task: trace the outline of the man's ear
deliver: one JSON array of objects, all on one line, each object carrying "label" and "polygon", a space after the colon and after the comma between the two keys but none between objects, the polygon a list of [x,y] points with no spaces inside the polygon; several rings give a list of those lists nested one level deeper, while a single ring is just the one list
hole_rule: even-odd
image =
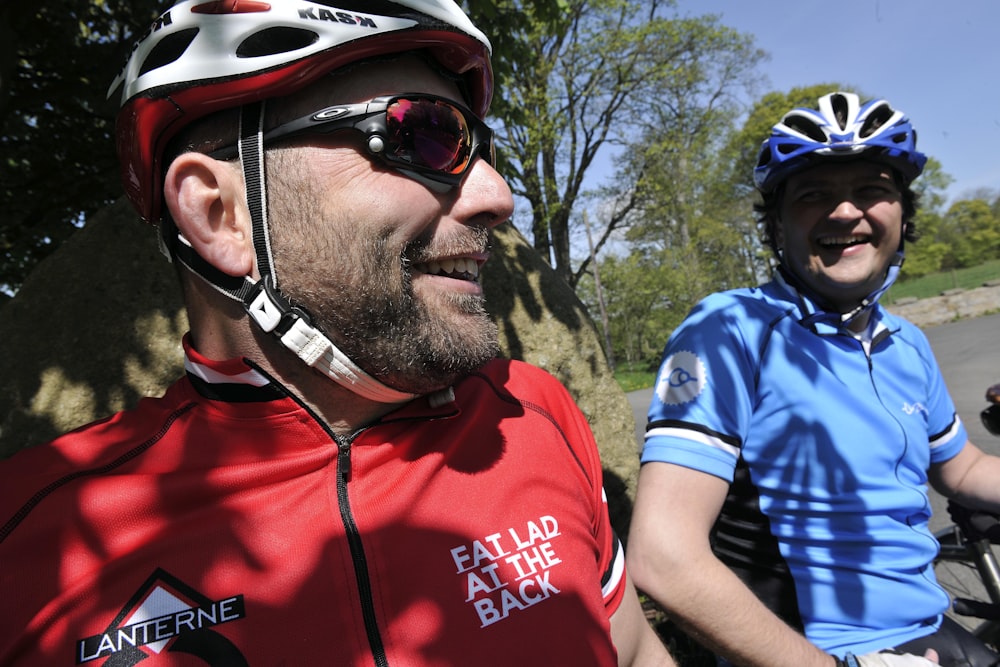
[{"label": "man's ear", "polygon": [[175,224],[199,256],[226,274],[239,277],[253,274],[255,260],[249,214],[246,206],[242,176],[232,163],[216,160],[198,152],[186,152],[174,159],[167,172],[164,185],[164,199]]},{"label": "man's ear", "polygon": [[773,231],[772,236],[776,247],[779,251],[783,251],[785,242],[783,226],[780,219],[776,215],[775,217],[772,229]]}]

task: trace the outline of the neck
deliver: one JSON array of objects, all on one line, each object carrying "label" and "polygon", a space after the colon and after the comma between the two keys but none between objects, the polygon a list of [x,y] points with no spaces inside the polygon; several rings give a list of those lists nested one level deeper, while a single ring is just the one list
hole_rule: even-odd
[{"label": "neck", "polygon": [[244,357],[260,367],[262,371],[274,378],[303,402],[335,433],[351,434],[397,408],[399,404],[374,401],[361,396],[307,365],[292,352],[284,347],[277,338],[260,330],[250,319],[240,304],[219,293],[203,280],[193,278],[186,282],[184,291],[192,344],[199,353],[209,359],[220,360]]},{"label": "neck", "polygon": [[278,380],[302,401],[335,433],[343,435],[351,434],[398,408],[399,404],[378,402],[362,397],[323,374],[308,366],[274,339],[266,334],[254,331],[259,344],[256,355],[249,358]]},{"label": "neck", "polygon": [[871,318],[871,309],[866,309],[847,323],[846,328],[855,333],[861,333],[868,328]]}]

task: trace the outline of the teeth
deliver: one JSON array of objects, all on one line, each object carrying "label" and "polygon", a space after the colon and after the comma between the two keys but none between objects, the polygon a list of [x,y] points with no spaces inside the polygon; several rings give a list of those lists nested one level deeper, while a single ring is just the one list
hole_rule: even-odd
[{"label": "teeth", "polygon": [[466,258],[449,258],[438,261],[432,261],[425,264],[418,264],[413,268],[432,275],[445,275],[457,277],[467,275],[474,279],[478,278],[479,274],[479,264],[474,260]]},{"label": "teeth", "polygon": [[844,246],[857,244],[869,241],[867,236],[850,235],[852,236],[834,237],[824,238],[819,241],[820,245],[827,247],[832,246]]}]

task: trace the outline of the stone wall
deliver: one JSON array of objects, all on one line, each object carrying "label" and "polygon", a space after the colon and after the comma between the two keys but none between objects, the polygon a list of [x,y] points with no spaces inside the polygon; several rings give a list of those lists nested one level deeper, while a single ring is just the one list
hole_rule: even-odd
[{"label": "stone wall", "polygon": [[977,288],[966,290],[959,289],[947,291],[938,296],[921,299],[902,299],[887,307],[889,311],[910,321],[922,328],[938,325],[964,318],[980,316],[1000,311],[1000,280],[992,280]]}]

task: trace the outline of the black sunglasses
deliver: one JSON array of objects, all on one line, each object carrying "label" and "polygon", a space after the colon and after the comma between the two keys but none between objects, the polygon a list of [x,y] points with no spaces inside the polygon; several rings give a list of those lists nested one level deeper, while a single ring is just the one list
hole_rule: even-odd
[{"label": "black sunglasses", "polygon": [[[355,130],[364,134],[369,152],[394,168],[451,187],[457,186],[478,156],[484,157],[491,165],[495,165],[494,132],[470,110],[450,100],[432,95],[411,93],[378,97],[366,102],[331,106],[280,125],[262,134],[264,144],[294,137],[330,133],[342,130]],[[238,149],[233,145],[208,153],[217,159],[231,159],[237,157]]]}]

